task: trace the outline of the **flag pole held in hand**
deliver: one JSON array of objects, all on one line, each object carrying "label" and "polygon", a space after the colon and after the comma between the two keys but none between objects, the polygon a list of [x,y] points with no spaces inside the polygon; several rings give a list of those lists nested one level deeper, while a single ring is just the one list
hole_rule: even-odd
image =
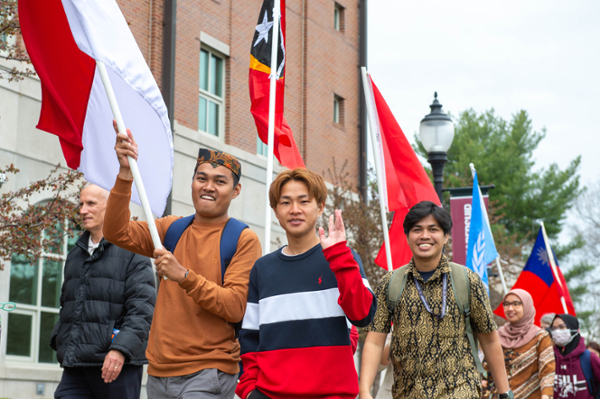
[{"label": "flag pole held in hand", "polygon": [[[136,160],[129,156],[128,155],[128,160],[138,192],[139,196],[148,225],[153,243],[155,249],[163,248],[156,226],[154,219],[143,183]],[[126,134],[126,127],[115,96],[113,88],[104,63],[100,61],[96,61],[97,67],[106,92],[109,103],[117,124],[118,132]]]}]

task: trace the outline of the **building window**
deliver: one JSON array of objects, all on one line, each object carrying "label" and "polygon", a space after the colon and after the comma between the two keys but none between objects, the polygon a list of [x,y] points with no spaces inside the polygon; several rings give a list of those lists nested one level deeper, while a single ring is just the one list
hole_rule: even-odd
[{"label": "building window", "polygon": [[40,363],[57,363],[56,353],[49,345],[51,334],[59,316],[61,287],[63,279],[63,269],[67,254],[74,246],[78,238],[77,231],[75,237],[71,238],[66,235],[61,235],[60,242],[48,252],[43,254],[35,264],[30,264],[22,255],[13,255],[11,260],[10,275],[9,301],[17,303],[16,309],[8,314],[7,323],[7,336],[6,351],[7,359]]},{"label": "building window", "polygon": [[333,122],[336,124],[343,125],[344,123],[344,99],[338,95],[334,94],[333,109]]},{"label": "building window", "polygon": [[257,154],[260,155],[265,156],[265,158],[268,154],[268,146],[264,143],[262,141],[258,135],[257,136]]},{"label": "building window", "polygon": [[345,20],[345,16],[344,14],[345,8],[341,5],[336,2],[335,1],[334,16],[334,29],[343,33],[344,31]]},{"label": "building window", "polygon": [[224,97],[224,59],[210,50],[202,48],[200,52],[200,60],[199,99],[199,107],[198,128],[199,130],[218,137],[222,136],[223,127]]}]

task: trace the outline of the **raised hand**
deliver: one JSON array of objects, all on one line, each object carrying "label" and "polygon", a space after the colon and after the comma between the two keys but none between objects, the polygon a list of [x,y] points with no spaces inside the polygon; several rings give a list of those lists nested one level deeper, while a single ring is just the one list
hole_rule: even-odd
[{"label": "raised hand", "polygon": [[[329,217],[328,237],[325,237],[325,231],[321,226],[319,229],[319,237],[323,250],[337,243],[341,242],[346,241],[346,235],[341,210],[335,210],[333,215]],[[334,219],[334,214],[335,216],[335,222]]]},{"label": "raised hand", "polygon": [[129,179],[131,178],[130,166],[127,157],[130,156],[137,161],[138,153],[138,147],[130,130],[126,128],[126,133],[119,133],[116,121],[113,120],[113,124],[116,134],[116,140],[115,149],[120,166],[120,171],[119,173],[121,177]]}]

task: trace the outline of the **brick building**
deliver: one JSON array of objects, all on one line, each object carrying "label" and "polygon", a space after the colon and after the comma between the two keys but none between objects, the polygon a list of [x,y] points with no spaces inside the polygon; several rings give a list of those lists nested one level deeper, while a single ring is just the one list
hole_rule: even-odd
[{"label": "brick building", "polygon": [[[266,149],[258,140],[253,119],[249,111],[248,70],[251,43],[262,0],[177,0],[175,11],[176,18],[175,57],[170,63],[172,46],[163,46],[171,27],[170,6],[175,0],[117,0],[148,63],[171,108],[174,129],[175,161],[171,213],[181,215],[193,214],[190,186],[191,175],[199,147],[222,149],[239,157],[243,163],[242,193],[232,204],[230,215],[247,222],[262,240],[264,231]],[[287,0],[287,49],[285,113],[307,167],[320,173],[332,167],[334,156],[337,166],[348,160],[347,170],[354,186],[364,186],[365,173],[364,140],[364,123],[361,119],[359,65],[365,63],[365,26],[366,0]],[[0,272],[0,302],[17,301],[17,309],[9,315],[3,311],[0,350],[0,398],[51,397],[62,373],[47,343],[59,309],[58,299],[62,280],[62,264],[43,258],[33,267],[14,258]],[[20,82],[0,81],[0,165],[14,164],[23,172],[0,188],[0,193],[27,185],[30,181],[44,178],[57,162],[65,164],[57,137],[35,129],[40,109],[41,92],[38,78],[28,78]],[[284,232],[273,223],[271,250],[286,242]],[[132,213],[144,219],[139,207],[132,205]],[[13,66],[0,58],[0,69]],[[61,255],[65,256],[70,244],[65,241]],[[169,96],[171,86],[174,96],[172,103]],[[45,201],[42,193],[36,201]]]}]

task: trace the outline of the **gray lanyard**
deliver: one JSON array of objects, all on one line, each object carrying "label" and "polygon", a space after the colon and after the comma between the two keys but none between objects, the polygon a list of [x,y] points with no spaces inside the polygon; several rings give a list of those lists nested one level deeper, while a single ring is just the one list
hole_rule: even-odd
[{"label": "gray lanyard", "polygon": [[428,312],[440,320],[442,320],[445,315],[447,298],[447,273],[443,273],[443,288],[442,307],[441,314],[437,315],[433,313],[423,293],[421,286],[416,278],[413,273],[414,282],[417,288],[418,294],[423,304]]}]

